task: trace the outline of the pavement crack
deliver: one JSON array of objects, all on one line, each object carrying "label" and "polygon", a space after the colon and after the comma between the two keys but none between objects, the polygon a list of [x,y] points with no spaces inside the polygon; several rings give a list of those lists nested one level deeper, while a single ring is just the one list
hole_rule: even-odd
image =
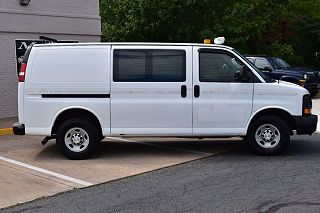
[{"label": "pavement crack", "polygon": [[27,208],[26,208],[18,210],[19,211],[13,211],[16,212],[20,212],[18,213],[25,212],[32,212],[36,210],[39,210],[43,208],[43,206],[35,206]]},{"label": "pavement crack", "polygon": [[301,202],[293,201],[295,202],[281,203],[275,204],[268,208],[269,209],[263,210],[262,211],[260,210],[271,204],[273,203],[267,203],[263,205],[263,206],[258,209],[260,209],[259,213],[273,213],[278,211],[283,208],[293,206],[303,206],[301,205],[310,206],[320,206],[320,203],[318,202]]}]

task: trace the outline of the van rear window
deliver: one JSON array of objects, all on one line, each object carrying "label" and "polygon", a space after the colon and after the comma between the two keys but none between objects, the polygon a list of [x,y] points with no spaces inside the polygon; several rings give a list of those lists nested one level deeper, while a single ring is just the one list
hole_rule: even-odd
[{"label": "van rear window", "polygon": [[183,50],[160,50],[140,49],[136,50],[116,49],[114,52],[114,58],[113,81],[116,82],[182,82],[186,81],[186,52]]}]

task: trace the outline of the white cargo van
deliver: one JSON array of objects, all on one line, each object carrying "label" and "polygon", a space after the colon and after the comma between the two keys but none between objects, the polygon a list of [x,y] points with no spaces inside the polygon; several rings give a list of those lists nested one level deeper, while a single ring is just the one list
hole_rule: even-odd
[{"label": "white cargo van", "polygon": [[279,154],[289,143],[291,134],[311,134],[316,131],[318,117],[311,114],[312,103],[308,90],[293,84],[269,79],[244,57],[232,48],[220,45],[194,44],[134,43],[97,43],[83,44],[52,44],[34,45],[27,50],[19,75],[19,123],[14,125],[14,134],[19,135],[45,135],[44,144],[50,139],[56,139],[57,146],[65,156],[71,159],[87,159],[92,153],[96,144],[106,136],[165,136],[188,137],[212,137],[243,136],[254,151],[260,154],[272,155]]}]

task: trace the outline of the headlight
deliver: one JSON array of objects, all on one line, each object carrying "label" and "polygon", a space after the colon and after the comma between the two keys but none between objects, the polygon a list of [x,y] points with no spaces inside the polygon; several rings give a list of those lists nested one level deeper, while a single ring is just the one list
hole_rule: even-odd
[{"label": "headlight", "polygon": [[304,79],[307,79],[308,77],[308,75],[306,74],[304,74]]}]

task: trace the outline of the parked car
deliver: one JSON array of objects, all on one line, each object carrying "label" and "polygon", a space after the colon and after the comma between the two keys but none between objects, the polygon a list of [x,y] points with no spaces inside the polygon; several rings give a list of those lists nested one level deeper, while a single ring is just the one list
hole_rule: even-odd
[{"label": "parked car", "polygon": [[42,142],[44,144],[51,139],[56,139],[57,148],[69,159],[84,159],[89,157],[100,140],[107,136],[126,137],[138,136],[199,137],[213,137],[240,136],[245,138],[255,152],[266,155],[277,155],[286,148],[294,131],[298,134],[311,134],[316,131],[318,117],[311,114],[312,103],[310,95],[306,89],[290,83],[271,80],[233,48],[221,45],[188,44],[146,43],[83,43],[79,44],[45,44],[31,46],[26,52],[19,73],[19,93],[18,98],[19,122],[12,127],[16,135],[41,135],[46,136]]},{"label": "parked car", "polygon": [[257,67],[268,76],[272,78],[277,80],[281,80],[289,82],[305,87],[310,93],[312,97],[316,95],[319,91],[319,87],[320,79],[319,72],[309,68],[297,67],[291,67],[288,63],[281,59],[276,57],[266,56],[247,56],[248,59]]}]

